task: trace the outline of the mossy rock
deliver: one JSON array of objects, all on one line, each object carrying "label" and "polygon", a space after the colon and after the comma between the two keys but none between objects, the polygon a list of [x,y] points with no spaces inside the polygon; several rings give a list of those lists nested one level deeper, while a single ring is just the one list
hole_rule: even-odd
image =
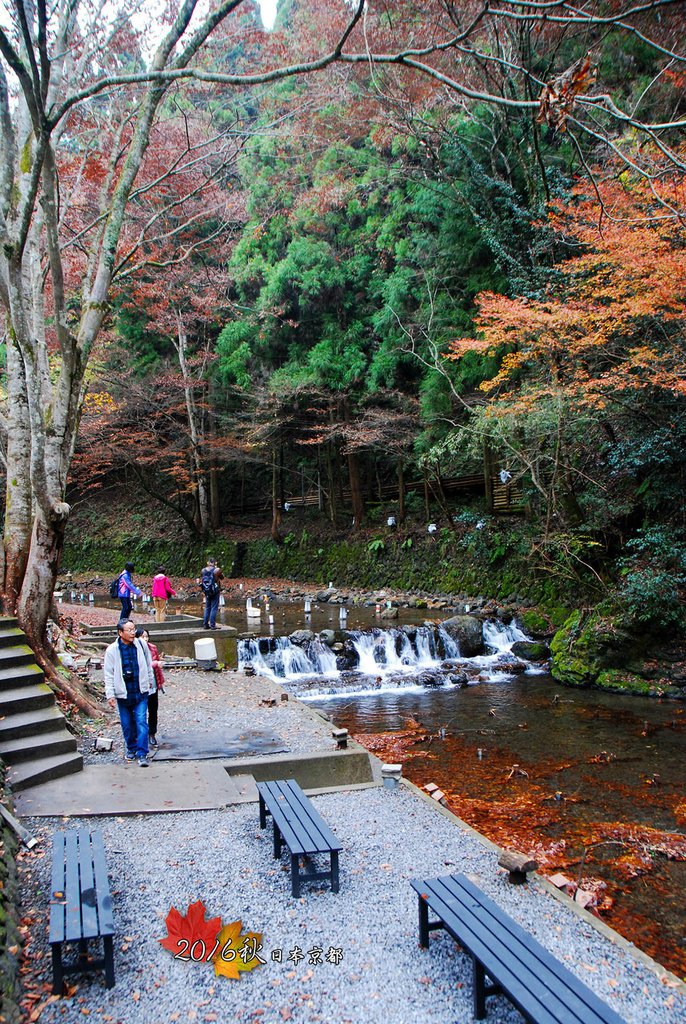
[{"label": "mossy rock", "polygon": [[549,618],[537,609],[528,609],[521,612],[517,617],[524,631],[529,635],[535,638],[551,636],[554,632],[554,628]]},{"label": "mossy rock", "polygon": [[551,672],[558,681],[571,686],[589,686],[595,683],[600,673],[608,669],[621,669],[631,654],[636,641],[611,618],[596,614],[586,615],[577,609],[569,617],[555,635],[551,643],[552,662]]},{"label": "mossy rock", "polygon": [[639,676],[624,669],[608,669],[599,673],[595,680],[595,685],[603,689],[620,692],[649,695],[651,690],[651,684]]},{"label": "mossy rock", "polygon": [[547,644],[539,642],[525,641],[517,641],[512,645],[511,652],[518,658],[533,662],[541,662],[547,660],[551,654]]}]

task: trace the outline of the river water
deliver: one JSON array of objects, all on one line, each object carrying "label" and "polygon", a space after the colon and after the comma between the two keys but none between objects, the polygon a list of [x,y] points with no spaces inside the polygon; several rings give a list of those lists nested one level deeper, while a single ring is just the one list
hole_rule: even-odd
[{"label": "river water", "polygon": [[[397,622],[383,624],[375,608],[350,608],[342,621],[338,607],[313,604],[308,615],[302,606],[275,603],[248,620],[244,604],[223,607],[219,620],[240,630],[238,641],[215,635],[220,658],[229,664],[251,664],[294,695],[312,703],[386,762],[402,762],[404,775],[421,787],[434,782],[445,794],[451,809],[499,845],[534,853],[546,875],[561,873],[587,890],[596,890],[602,919],[679,976],[686,977],[686,765],[685,757],[686,705],[679,702],[564,688],[534,665],[523,672],[510,653],[511,644],[523,636],[515,627],[485,623],[486,653],[476,658],[460,658],[435,628],[425,625],[426,616],[441,613],[401,609]],[[356,671],[339,671],[329,649],[320,644],[292,645],[287,635],[298,627],[314,630],[346,628],[359,659]],[[191,641],[160,644],[165,653],[192,656]],[[198,605],[190,602],[183,610],[197,615]]]},{"label": "river water", "polygon": [[[285,689],[316,706],[387,762],[402,761],[404,774],[419,786],[434,782],[445,794],[451,809],[499,845],[534,853],[546,875],[560,873],[596,895],[602,919],[678,975],[686,977],[686,828],[686,762],[684,755],[686,708],[678,702],[564,688],[534,665],[522,672],[510,652],[511,644],[523,635],[514,627],[485,623],[486,655],[464,659],[444,648],[436,630],[434,651],[426,635],[429,628],[380,630],[378,626],[352,632],[364,671],[338,672],[333,658],[319,665],[318,644],[294,650],[287,638],[239,643],[239,660],[276,679]],[[417,685],[418,674],[434,668],[427,678],[442,685]],[[410,652],[405,637],[413,636]]]}]

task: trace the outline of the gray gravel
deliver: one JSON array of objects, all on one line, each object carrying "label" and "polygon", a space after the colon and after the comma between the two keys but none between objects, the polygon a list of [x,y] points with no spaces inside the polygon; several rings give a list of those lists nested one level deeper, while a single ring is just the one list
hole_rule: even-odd
[{"label": "gray gravel", "polygon": [[[281,701],[282,689],[270,680],[259,676],[250,677],[239,671],[206,672],[195,670],[167,670],[165,674],[165,692],[159,696],[158,737],[163,743],[165,732],[179,733],[185,730],[214,732],[223,728],[241,731],[256,728],[272,730],[282,738],[289,751],[297,754],[332,748],[331,727],[317,713],[295,700]],[[117,711],[108,711],[106,719],[92,728],[80,739],[79,746],[86,764],[121,763],[125,752]],[[110,737],[114,740],[112,752],[93,752],[94,735]],[[277,698],[276,707],[265,706],[262,700]]]},{"label": "gray gravel", "polygon": [[[72,997],[43,1004],[39,1024],[83,1022],[84,1017],[121,1024],[187,1021],[336,1022],[342,1024],[411,1024],[427,1021],[466,1024],[472,1020],[470,963],[444,932],[432,933],[428,952],[418,948],[416,898],[408,880],[461,870],[475,875],[482,888],[632,1024],[684,1024],[686,1009],[684,990],[664,984],[647,965],[611,941],[536,884],[511,887],[497,867],[495,852],[409,787],[392,792],[381,788],[321,795],[312,799],[342,841],[340,894],[332,894],[324,884],[305,886],[302,899],[292,900],[285,855],[280,864],[272,859],[270,830],[260,831],[255,804],[210,811],[74,820],[40,818],[23,822],[42,840],[34,854],[24,854],[19,866],[26,915],[35,919],[31,927],[32,966],[40,981],[50,982],[47,928],[51,857],[48,844],[55,829],[84,824],[103,829],[114,904],[116,986],[107,991],[102,973],[75,977],[77,988]],[[295,700],[267,707],[260,702],[281,692],[270,681],[237,673],[172,672],[160,704],[160,730],[270,728],[297,754],[331,747],[330,724]],[[166,934],[165,917],[173,905],[183,914],[194,901],[202,899],[210,916],[221,916],[224,924],[240,919],[246,931],[262,932],[265,965],[235,981],[214,976],[212,965],[179,962],[158,943]],[[95,731],[115,738],[113,753],[91,753],[92,736],[84,738],[85,759],[101,764],[122,759],[121,731],[115,714]],[[489,1000],[489,1024],[519,1024],[523,1018],[503,998]],[[340,963],[325,962],[329,950],[342,950]],[[298,946],[305,959],[295,965],[288,955]],[[310,963],[310,951],[320,949],[323,963]],[[271,959],[281,949],[282,963]]]}]

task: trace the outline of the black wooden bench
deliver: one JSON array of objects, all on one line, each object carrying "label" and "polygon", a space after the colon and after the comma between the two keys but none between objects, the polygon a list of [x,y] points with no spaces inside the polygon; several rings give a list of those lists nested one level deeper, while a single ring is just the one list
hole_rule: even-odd
[{"label": "black wooden bench", "polygon": [[[258,783],[260,826],[265,828],[267,814],[271,814],[273,819],[273,849],[275,858],[280,858],[283,842],[287,845],[291,854],[291,873],[292,895],[299,898],[301,881],[330,879],[332,892],[339,892],[339,853],[343,848],[331,830],[322,819],[296,781],[290,780]],[[313,856],[318,854],[330,854],[330,868],[326,871],[311,870],[300,873],[300,858]]]},{"label": "black wooden bench", "polygon": [[[90,833],[86,828],[55,833],[53,841],[52,891],[50,905],[49,940],[52,952],[53,980],[53,994],[62,994],[64,975],[76,971],[104,969],[107,988],[114,987],[114,970],[113,947],[114,924],[102,833],[98,831]],[[77,962],[66,966],[62,961],[62,946],[63,942],[79,942],[79,953]],[[102,938],[104,955],[102,959],[88,959],[88,941]]]},{"label": "black wooden bench", "polygon": [[[532,1024],[626,1024],[621,1018],[529,934],[463,875],[452,875],[429,880],[416,880],[411,883],[418,895],[420,946],[428,946],[430,930],[444,928],[473,959],[473,1004],[475,1019],[486,1017],[486,997],[500,993],[504,994]],[[429,909],[439,919],[429,922]],[[492,983],[486,985],[486,974]]]}]

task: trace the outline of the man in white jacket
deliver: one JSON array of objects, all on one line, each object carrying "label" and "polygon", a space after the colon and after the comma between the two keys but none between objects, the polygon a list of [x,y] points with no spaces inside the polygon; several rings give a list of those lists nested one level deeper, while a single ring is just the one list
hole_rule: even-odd
[{"label": "man in white jacket", "polygon": [[138,759],[139,767],[148,767],[148,733],[147,712],[148,694],[155,691],[156,687],[150,652],[146,644],[135,637],[136,626],[130,619],[123,619],[117,624],[118,639],[106,649],[104,660],[105,695],[111,708],[117,705],[126,748],[126,759],[132,761]]}]

